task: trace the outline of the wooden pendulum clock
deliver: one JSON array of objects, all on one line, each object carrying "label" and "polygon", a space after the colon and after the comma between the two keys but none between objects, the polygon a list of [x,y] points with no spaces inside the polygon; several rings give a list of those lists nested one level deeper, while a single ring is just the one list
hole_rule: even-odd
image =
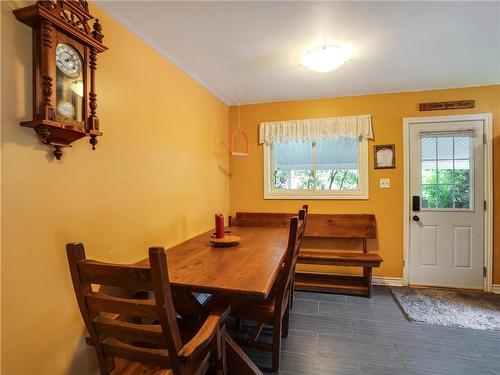
[{"label": "wooden pendulum clock", "polygon": [[107,49],[102,43],[103,37],[101,23],[90,14],[86,0],[41,0],[32,5],[13,11],[17,19],[33,28],[33,120],[22,122],[21,126],[30,127],[34,129],[42,143],[53,147],[53,154],[58,160],[62,157],[64,147],[71,147],[71,143],[83,137],[88,137],[93,150],[97,143],[97,137],[102,135],[97,114],[97,96],[95,83],[97,63],[97,54],[103,52]]}]

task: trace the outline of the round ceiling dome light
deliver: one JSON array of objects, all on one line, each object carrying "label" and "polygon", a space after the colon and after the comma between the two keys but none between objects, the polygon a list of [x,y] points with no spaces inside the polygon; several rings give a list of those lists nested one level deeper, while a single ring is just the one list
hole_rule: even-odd
[{"label": "round ceiling dome light", "polygon": [[317,72],[329,72],[335,70],[347,61],[349,56],[347,49],[337,45],[323,45],[309,50],[302,55],[301,62],[307,69]]}]

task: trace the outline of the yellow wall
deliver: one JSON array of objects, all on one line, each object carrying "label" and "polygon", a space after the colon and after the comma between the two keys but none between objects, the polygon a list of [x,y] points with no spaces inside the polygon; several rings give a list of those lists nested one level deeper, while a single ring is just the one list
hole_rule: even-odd
[{"label": "yellow wall", "polygon": [[[402,277],[403,245],[403,117],[450,115],[492,112],[494,119],[494,158],[496,197],[495,211],[494,256],[495,269],[494,282],[500,283],[500,182],[500,99],[500,85],[459,89],[374,95],[260,104],[241,106],[241,127],[249,134],[250,148],[250,156],[246,158],[233,157],[230,161],[231,178],[230,185],[231,212],[244,211],[295,212],[303,203],[308,203],[312,213],[376,213],[378,227],[378,248],[384,259],[383,265],[375,271],[375,275],[390,277]],[[292,200],[263,200],[263,153],[262,146],[258,144],[258,126],[260,122],[309,118],[356,115],[371,114],[375,139],[369,143],[369,156],[370,196],[369,200],[312,200],[308,201]],[[396,144],[396,169],[377,170],[373,168],[373,144],[374,144]],[[418,103],[425,102],[454,100],[471,99],[476,100],[476,108],[472,109],[423,112],[418,112]],[[230,127],[233,131],[237,125],[237,108],[230,107]],[[391,182],[391,189],[378,189],[379,178],[389,178]]]},{"label": "yellow wall", "polygon": [[38,145],[33,130],[18,126],[20,121],[31,119],[31,29],[15,20],[11,10],[26,4],[18,2],[2,2],[1,35],[2,219],[2,374],[91,374],[95,369],[95,353],[82,344],[83,325],[76,303],[67,266],[65,243],[72,241],[85,242],[88,256],[120,262],[136,261],[147,256],[147,248],[152,245],[170,246],[211,228],[216,210],[227,214],[229,209],[228,159],[227,155],[228,107],[196,83],[158,53],[99,9],[92,7],[102,24],[108,51],[97,58],[98,111],[104,134],[94,152],[86,140],[81,140],[65,151],[62,161],[53,160],[46,147]]},{"label": "yellow wall", "polygon": [[[422,115],[417,110],[417,102],[475,98],[475,110],[432,112],[431,115],[494,112],[495,122],[495,150],[500,150],[500,86],[254,105],[241,107],[242,126],[250,135],[250,158],[231,158],[231,179],[227,155],[228,108],[220,101],[98,8],[91,6],[104,26],[105,44],[111,49],[98,57],[98,111],[105,134],[94,152],[84,139],[66,151],[62,161],[53,160],[46,147],[38,144],[32,130],[20,127],[18,122],[31,119],[31,29],[15,20],[12,10],[26,4],[17,2],[1,2],[1,67],[2,215],[1,264],[2,374],[90,374],[96,371],[94,350],[83,345],[83,325],[74,297],[66,262],[64,244],[70,241],[84,241],[89,257],[120,262],[134,261],[145,257],[148,246],[160,244],[167,247],[210,228],[214,211],[226,213],[240,210],[295,211],[302,201],[263,201],[262,150],[257,144],[257,123],[264,121],[372,113],[376,143],[395,143],[398,169],[370,171],[370,201],[310,201],[311,212],[375,212],[379,227],[379,246],[386,261],[377,275],[401,277],[402,245],[402,117]],[[495,281],[500,284],[500,230],[495,230]],[[391,178],[392,189],[382,191],[375,186],[379,178]],[[231,125],[235,127],[235,111],[233,107],[230,112]],[[497,170],[500,163],[500,151],[494,156]],[[497,220],[500,214],[500,204],[495,204]],[[500,186],[500,174],[496,173],[495,185]],[[374,163],[370,151],[370,166]]]}]

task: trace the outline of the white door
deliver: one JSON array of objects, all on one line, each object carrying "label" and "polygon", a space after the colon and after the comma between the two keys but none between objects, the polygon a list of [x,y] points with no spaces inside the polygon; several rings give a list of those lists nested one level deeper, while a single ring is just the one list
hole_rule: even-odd
[{"label": "white door", "polygon": [[483,289],[483,165],[483,121],[461,121],[459,122],[448,122],[417,124],[410,124],[410,219],[409,284],[418,285]]}]

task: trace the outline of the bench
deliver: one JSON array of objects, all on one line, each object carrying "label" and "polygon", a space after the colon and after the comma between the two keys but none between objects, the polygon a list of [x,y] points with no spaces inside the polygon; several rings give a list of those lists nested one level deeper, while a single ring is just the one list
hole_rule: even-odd
[{"label": "bench", "polygon": [[[360,242],[361,248],[357,251],[340,251],[333,249],[308,249],[307,244],[303,244],[299,254],[297,264],[310,264],[317,265],[363,267],[363,276],[353,276],[324,274],[304,272],[296,272],[295,290],[323,292],[357,295],[371,297],[372,289],[372,268],[379,267],[383,259],[379,254],[374,252],[368,252],[367,245],[367,240],[376,239],[376,220],[374,214],[309,214],[304,238],[331,238],[344,239]],[[237,212],[233,225],[246,226],[288,226],[290,218],[294,214],[280,213]]]},{"label": "bench", "polygon": [[309,214],[305,237],[330,238],[348,239],[361,242],[362,248],[355,252],[349,251],[340,251],[333,249],[309,249],[304,245],[300,251],[297,264],[309,264],[335,266],[351,266],[363,268],[363,276],[354,276],[323,274],[303,272],[296,272],[295,290],[326,292],[357,295],[371,297],[372,289],[372,268],[379,267],[383,259],[378,253],[367,251],[367,240],[376,238],[376,224],[375,215],[369,214]]}]

